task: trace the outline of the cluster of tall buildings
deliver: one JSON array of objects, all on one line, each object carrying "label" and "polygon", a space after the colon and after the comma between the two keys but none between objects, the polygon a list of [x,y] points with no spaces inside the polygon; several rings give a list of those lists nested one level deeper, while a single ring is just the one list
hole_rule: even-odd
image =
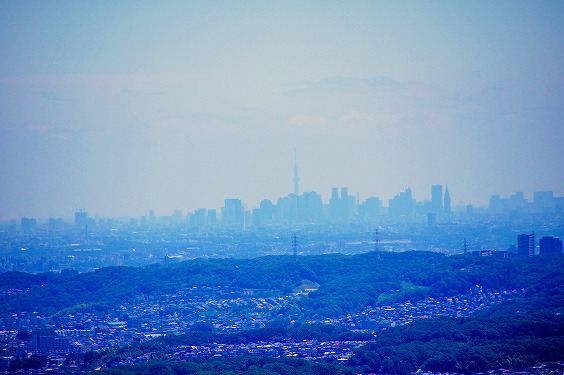
[{"label": "cluster of tall buildings", "polygon": [[[275,202],[265,199],[261,201],[259,207],[248,210],[239,198],[225,199],[224,205],[220,210],[199,208],[185,216],[177,209],[172,215],[159,217],[159,221],[172,223],[187,222],[194,227],[220,226],[236,229],[276,225],[334,224],[386,222],[391,223],[427,220],[428,226],[434,226],[438,219],[447,218],[453,213],[448,185],[435,185],[431,185],[431,200],[418,202],[413,198],[410,186],[401,191],[388,201],[388,205],[384,206],[383,201],[377,197],[370,197],[361,202],[358,194],[350,195],[347,187],[333,188],[328,203],[324,204],[321,195],[313,191],[300,193],[297,161],[294,157],[293,193],[287,196],[278,198]],[[496,195],[491,196],[488,207],[480,210],[493,215],[539,212],[561,212],[564,205],[564,197],[554,197],[552,191],[535,192],[533,203],[527,200],[522,192],[518,192],[507,198]],[[85,210],[81,209],[75,213],[74,222],[76,226],[86,228],[96,223]],[[25,233],[35,229],[36,221],[32,218],[21,218],[21,228]],[[153,223],[157,220],[154,211],[150,211],[148,219],[145,215],[141,219],[141,224]],[[50,219],[49,226],[56,228],[62,224],[62,219]],[[474,212],[472,204],[461,207],[468,215]],[[459,206],[455,211],[460,212]]]},{"label": "cluster of tall buildings", "polygon": [[499,195],[492,195],[489,200],[489,204],[488,209],[491,214],[502,214],[519,212],[520,213],[538,213],[561,212],[564,205],[564,197],[555,197],[552,191],[538,191],[533,193],[533,201],[531,202],[525,198],[523,192],[517,192],[511,195],[507,198],[503,198]]},{"label": "cluster of tall buildings", "polygon": [[300,193],[297,160],[294,154],[293,193],[285,197],[278,198],[275,203],[267,199],[261,201],[259,207],[249,210],[245,210],[243,203],[240,199],[226,199],[221,211],[219,220],[215,210],[208,210],[201,208],[188,215],[189,223],[194,226],[213,225],[219,224],[229,227],[241,229],[250,226],[258,227],[272,225],[307,224],[331,224],[373,222],[383,217],[398,221],[415,219],[419,214],[428,217],[431,224],[435,222],[437,217],[451,214],[451,201],[448,187],[445,186],[444,196],[442,185],[435,185],[431,187],[432,199],[428,202],[416,202],[412,197],[410,187],[405,189],[388,202],[388,207],[384,207],[382,199],[375,197],[370,197],[360,203],[359,194],[350,195],[347,187],[333,188],[328,204],[324,204],[321,195],[313,191]]},{"label": "cluster of tall buildings", "polygon": [[388,207],[384,207],[382,199],[375,197],[370,197],[361,202],[358,194],[354,195],[350,194],[347,187],[333,188],[328,203],[324,204],[321,195],[315,192],[304,192],[297,195],[297,175],[294,180],[294,193],[279,198],[274,202],[268,199],[262,200],[257,208],[246,210],[242,201],[236,198],[226,199],[218,217],[217,211],[200,208],[189,214],[187,219],[192,226],[220,225],[236,229],[274,225],[309,224],[338,224],[371,222],[384,218],[395,221],[410,220],[422,216],[435,218],[451,214],[450,196],[447,186],[443,195],[442,185],[432,185],[432,201],[418,202],[413,198],[409,187],[402,191],[389,201]]},{"label": "cluster of tall buildings", "polygon": [[[421,202],[414,200],[410,186],[401,191],[388,201],[388,205],[384,207],[384,201],[377,197],[370,197],[361,202],[358,193],[354,195],[350,194],[347,187],[333,188],[328,203],[323,203],[322,196],[314,191],[299,193],[298,184],[297,168],[295,168],[294,179],[294,192],[273,202],[267,198],[261,201],[259,207],[248,210],[240,198],[224,199],[224,205],[219,210],[213,209],[199,208],[187,215],[183,214],[181,210],[176,210],[169,216],[156,217],[154,211],[150,211],[149,216],[141,216],[141,224],[160,222],[178,223],[186,222],[193,227],[223,227],[237,229],[252,227],[317,224],[375,223],[380,222],[390,223],[411,222],[426,220],[429,226],[435,226],[438,219],[448,219],[453,213],[448,186],[438,185],[431,185],[431,200]],[[489,206],[485,208],[479,208],[480,212],[496,215],[542,213],[561,213],[564,205],[564,197],[554,197],[552,191],[535,192],[533,201],[529,202],[520,191],[505,199],[496,194],[490,197]],[[98,222],[83,209],[75,211],[74,218],[75,226],[87,229]],[[37,227],[36,218],[23,217],[20,228],[24,232],[31,232]],[[63,219],[49,218],[49,227],[55,229],[63,227]],[[466,205],[461,212],[458,206],[456,212],[474,213],[472,205]],[[16,225],[15,221],[11,224],[15,230]],[[135,223],[137,219],[131,219],[131,224]],[[109,225],[114,220],[107,219]]]},{"label": "cluster of tall buildings", "polygon": [[[517,254],[521,256],[533,256],[536,254],[536,250],[535,233],[529,234],[522,234],[518,236],[517,241]],[[562,254],[563,250],[562,240],[558,238],[550,236],[543,236],[539,242],[539,254]]]},{"label": "cluster of tall buildings", "polygon": [[[262,200],[257,208],[247,211],[241,199],[226,199],[224,205],[219,213],[215,210],[198,209],[188,215],[189,223],[194,226],[219,225],[235,228],[256,227],[272,225],[366,223],[385,220],[390,223],[415,221],[425,218],[430,226],[435,225],[438,219],[449,217],[453,212],[448,185],[431,185],[431,201],[418,202],[413,198],[411,188],[407,187],[389,200],[386,208],[382,199],[375,197],[370,197],[361,202],[358,193],[354,195],[350,194],[347,187],[333,188],[328,203],[324,204],[321,195],[313,191],[299,193],[297,172],[294,173],[294,192],[285,197],[280,197],[274,202],[267,199]],[[561,212],[564,205],[564,198],[553,196],[553,191],[534,192],[534,202],[529,202],[523,197],[523,193],[518,193],[502,199],[499,195],[491,196],[489,208],[479,210],[494,215],[512,213],[540,213],[547,212],[556,213]],[[463,206],[463,212],[470,214],[474,211],[472,205]]]},{"label": "cluster of tall buildings", "polygon": [[450,195],[448,190],[448,186],[445,186],[445,191],[443,197],[443,189],[442,185],[431,185],[431,201],[421,202],[417,202],[412,197],[412,193],[409,187],[402,191],[389,201],[388,209],[388,213],[390,217],[398,219],[408,219],[412,218],[416,215],[422,213],[426,215],[431,225],[435,221],[437,216],[448,214],[452,213]]}]

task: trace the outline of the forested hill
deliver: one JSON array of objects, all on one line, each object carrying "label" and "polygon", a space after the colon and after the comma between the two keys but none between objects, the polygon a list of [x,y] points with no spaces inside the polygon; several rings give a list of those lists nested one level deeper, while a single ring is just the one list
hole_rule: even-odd
[{"label": "forested hill", "polygon": [[200,259],[184,262],[167,267],[157,264],[143,268],[111,267],[81,274],[68,269],[60,273],[29,274],[17,272],[8,272],[0,275],[0,302],[4,315],[22,311],[35,311],[48,317],[66,309],[85,305],[103,309],[143,295],[158,295],[196,286],[223,287],[275,290],[288,294],[305,281],[320,285],[317,290],[300,299],[299,307],[306,317],[328,317],[359,310],[369,305],[373,306],[427,297],[450,296],[467,293],[477,284],[485,290],[508,290],[523,289],[532,298],[542,292],[543,303],[558,309],[563,307],[564,261],[563,256],[500,259],[465,256],[446,256],[438,253],[421,252],[369,254],[347,256],[338,254],[306,257],[275,256],[250,259]]},{"label": "forested hill", "polygon": [[[420,371],[471,373],[502,368],[522,368],[539,362],[564,360],[564,259],[563,255],[517,258],[473,257],[468,255],[452,256],[427,252],[388,253],[347,256],[338,254],[302,257],[283,256],[248,259],[199,259],[166,266],[156,264],[144,268],[113,267],[80,274],[71,270],[55,273],[32,274],[9,272],[0,275],[0,320],[8,323],[18,316],[41,316],[43,321],[76,326],[89,319],[93,322],[88,332],[95,333],[97,339],[105,338],[107,345],[89,350],[79,362],[83,372],[101,368],[105,374],[178,374],[206,372],[212,374],[281,374],[372,373],[406,375]],[[333,350],[341,350],[339,342],[360,342],[345,356],[346,362],[324,363],[324,348],[316,361],[303,361],[281,354],[294,343],[307,346],[300,353],[310,353],[322,341],[332,342]],[[107,321],[127,320],[128,332],[153,334],[162,318],[172,320],[178,328],[152,340],[129,341],[116,346],[110,344],[114,337]],[[258,325],[234,330],[224,328],[243,318]],[[221,358],[206,356],[212,345],[223,353]],[[252,354],[259,346],[268,348],[276,355]],[[30,360],[14,362],[14,370],[30,366]],[[30,332],[18,332],[17,340],[30,341]],[[73,359],[64,367],[73,374]],[[224,325],[217,325],[220,314]],[[222,350],[235,350],[235,355]]]}]

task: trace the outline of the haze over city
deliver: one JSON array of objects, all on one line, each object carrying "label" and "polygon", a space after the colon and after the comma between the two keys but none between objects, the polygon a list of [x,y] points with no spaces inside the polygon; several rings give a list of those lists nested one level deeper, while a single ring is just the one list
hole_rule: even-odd
[{"label": "haze over city", "polygon": [[69,217],[78,207],[103,216],[145,215],[151,208],[164,215],[180,208],[186,212],[202,207],[221,207],[225,198],[241,198],[251,209],[264,198],[275,199],[293,192],[294,148],[297,152],[301,191],[317,191],[327,200],[333,187],[347,186],[350,193],[389,199],[409,185],[416,200],[430,199],[430,185],[447,183],[454,205],[463,202],[486,205],[490,194],[508,195],[521,190],[530,201],[534,191],[554,191],[555,196],[564,196],[563,156],[564,132],[563,2],[534,2],[276,2],[264,1],[232,2],[75,2],[3,1],[0,7],[0,220],[24,217]]}]

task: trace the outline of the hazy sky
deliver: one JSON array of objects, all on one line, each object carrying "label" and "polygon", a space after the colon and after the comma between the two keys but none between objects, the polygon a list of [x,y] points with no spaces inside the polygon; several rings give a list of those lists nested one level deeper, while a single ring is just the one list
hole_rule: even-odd
[{"label": "hazy sky", "polygon": [[460,202],[485,204],[492,193],[506,196],[521,190],[531,201],[533,191],[552,190],[559,196],[564,195],[564,2],[560,1],[185,1],[0,1],[0,218],[41,217],[71,217],[75,209],[83,206],[91,215],[110,216],[146,215],[151,208],[159,215],[170,215],[173,209],[221,208],[224,198],[241,198],[250,210],[264,198],[274,199],[292,192],[293,150],[297,149],[301,191],[318,191],[327,203],[331,187],[346,186],[361,197],[378,196],[386,201],[408,185],[417,200],[430,199],[430,184],[448,184],[454,206]]}]

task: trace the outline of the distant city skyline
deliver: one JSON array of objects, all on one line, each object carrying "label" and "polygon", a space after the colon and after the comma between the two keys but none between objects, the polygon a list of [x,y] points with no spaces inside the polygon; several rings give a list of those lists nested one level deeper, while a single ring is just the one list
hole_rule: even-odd
[{"label": "distant city skyline", "polygon": [[[540,208],[546,209],[555,205],[564,207],[564,196],[555,195],[553,190],[535,191],[530,198],[520,191],[516,191],[508,195],[493,194],[488,197],[486,204],[478,205],[472,202],[464,202],[451,206],[451,196],[447,185],[442,185],[434,184],[429,186],[429,195],[427,199],[416,199],[410,186],[406,187],[390,197],[380,197],[373,195],[362,196],[360,192],[350,192],[347,186],[331,188],[330,194],[324,194],[313,190],[309,191],[304,191],[296,195],[296,173],[294,175],[294,191],[283,196],[272,198],[262,198],[257,205],[252,205],[237,197],[224,198],[218,205],[206,207],[202,205],[192,208],[176,207],[170,210],[159,210],[152,207],[145,208],[138,214],[103,215],[86,207],[77,207],[71,212],[55,215],[40,216],[29,213],[18,217],[11,217],[0,221],[39,219],[44,221],[48,219],[70,219],[80,217],[81,227],[87,217],[114,218],[144,218],[154,220],[159,217],[170,217],[176,220],[190,220],[191,215],[201,216],[198,220],[203,220],[203,215],[207,216],[209,212],[218,223],[225,220],[229,223],[243,223],[245,213],[256,214],[257,210],[265,209],[262,205],[266,202],[275,206],[288,204],[289,200],[301,199],[299,205],[306,203],[311,209],[311,200],[316,199],[315,204],[322,205],[327,212],[321,212],[320,215],[326,215],[329,220],[334,214],[330,211],[341,204],[334,201],[350,200],[350,208],[354,210],[344,215],[348,217],[362,216],[365,209],[378,210],[378,217],[395,216],[398,210],[403,215],[414,216],[416,210],[421,214],[434,214],[438,215],[464,211],[475,208],[485,208],[491,213],[500,213],[507,209],[509,204],[513,209],[526,210],[526,205],[535,203]],[[290,204],[292,210],[298,210],[297,202]],[[348,211],[346,207],[336,209]],[[294,174],[298,170],[295,164]],[[386,209],[385,214],[380,209]],[[343,215],[341,211],[338,216]]]},{"label": "distant city skyline", "polygon": [[[564,42],[564,2],[497,2],[335,1],[281,2],[277,1],[151,2],[90,2],[0,1],[0,220],[24,217],[66,217],[79,207],[104,217],[141,216],[151,209],[164,213],[181,208],[187,213],[200,207],[222,207],[224,198],[239,198],[250,208],[257,207],[264,198],[274,200],[295,191],[318,191],[326,200],[333,187],[348,187],[349,192],[388,200],[409,185],[416,200],[431,200],[429,185],[448,184],[452,209],[462,202],[486,206],[490,195],[508,196],[519,190],[531,200],[534,191],[552,190],[556,196],[564,196],[564,125]],[[299,174],[293,171],[296,148]]]}]

